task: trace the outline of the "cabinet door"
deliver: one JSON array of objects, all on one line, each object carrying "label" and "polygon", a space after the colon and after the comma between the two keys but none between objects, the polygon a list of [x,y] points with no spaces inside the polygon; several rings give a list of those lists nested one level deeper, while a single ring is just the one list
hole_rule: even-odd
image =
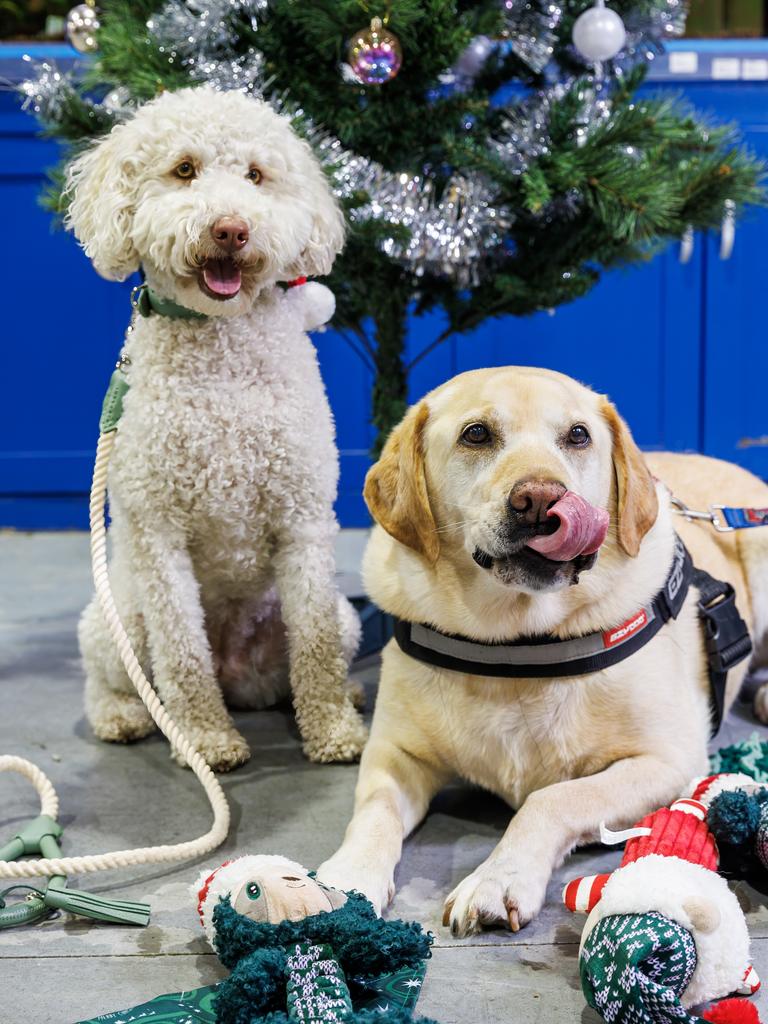
[{"label": "cabinet door", "polygon": [[[703,449],[706,453],[736,462],[768,480],[768,403],[766,397],[768,382],[768,304],[765,299],[768,279],[768,211],[751,209],[735,226],[732,249],[722,234],[712,233],[706,242],[706,308],[703,381]],[[708,87],[706,93],[719,118],[739,121],[747,144],[761,157],[768,158],[768,85],[734,84]]]},{"label": "cabinet door", "polygon": [[313,336],[328,397],[335,420],[337,445],[339,450],[340,475],[336,511],[340,524],[345,527],[368,527],[370,520],[362,495],[365,475],[370,464],[370,451],[375,437],[370,418],[370,407],[373,378],[372,370],[353,349],[347,339],[337,332],[329,330]]},{"label": "cabinet door", "polygon": [[4,158],[0,162],[0,206],[6,239],[16,240],[3,259],[4,310],[0,351],[0,525],[22,528],[87,528],[87,504],[101,403],[130,317],[130,284],[112,284],[99,278],[70,235],[52,227],[51,216],[40,206],[39,197],[44,184],[44,169],[58,161],[57,146],[38,137],[34,119],[20,111],[15,94],[0,92],[0,141]]}]

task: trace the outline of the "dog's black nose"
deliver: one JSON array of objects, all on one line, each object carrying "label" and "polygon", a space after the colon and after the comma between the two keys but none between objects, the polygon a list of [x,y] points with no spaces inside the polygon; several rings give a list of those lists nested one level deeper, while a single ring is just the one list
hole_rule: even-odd
[{"label": "dog's black nose", "polygon": [[566,492],[566,487],[560,482],[553,480],[534,478],[527,478],[517,482],[510,492],[508,502],[511,511],[519,520],[531,525],[546,522],[548,510],[560,500]]},{"label": "dog's black nose", "polygon": [[230,253],[241,250],[247,244],[249,237],[249,229],[247,224],[243,219],[228,216],[219,218],[211,228],[212,237],[218,246]]}]

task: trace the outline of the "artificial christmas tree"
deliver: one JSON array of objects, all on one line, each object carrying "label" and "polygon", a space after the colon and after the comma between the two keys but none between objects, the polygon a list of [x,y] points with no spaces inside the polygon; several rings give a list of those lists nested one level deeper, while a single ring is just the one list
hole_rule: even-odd
[{"label": "artificial christmas tree", "polygon": [[[266,96],[282,109],[315,147],[346,210],[352,231],[330,281],[337,297],[336,325],[362,359],[376,369],[372,417],[382,436],[402,416],[406,403],[408,370],[403,358],[407,316],[442,307],[447,327],[433,342],[471,330],[488,318],[552,308],[588,293],[605,269],[646,259],[660,246],[691,228],[719,226],[727,202],[733,211],[761,199],[759,164],[736,145],[730,129],[707,125],[675,101],[636,96],[649,59],[684,28],[685,0],[568,0],[125,0],[104,0],[99,11],[98,51],[81,82],[42,64],[22,89],[46,128],[78,148],[157,92],[204,80]],[[54,181],[51,201],[60,208],[61,197]]]}]

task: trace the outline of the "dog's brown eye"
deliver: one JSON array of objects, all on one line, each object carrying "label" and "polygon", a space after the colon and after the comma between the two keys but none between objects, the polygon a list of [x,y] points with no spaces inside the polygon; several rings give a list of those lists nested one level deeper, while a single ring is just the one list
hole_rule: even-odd
[{"label": "dog's brown eye", "polygon": [[188,160],[184,160],[174,168],[174,174],[181,179],[186,180],[194,178],[196,175],[194,164]]},{"label": "dog's brown eye", "polygon": [[262,180],[262,175],[260,170],[255,167],[251,167],[248,172],[246,176],[252,183],[257,184]]},{"label": "dog's brown eye", "polygon": [[480,423],[473,423],[466,427],[462,433],[461,438],[466,444],[473,445],[482,445],[486,443],[490,440],[491,436],[490,432],[484,424]]},{"label": "dog's brown eye", "polygon": [[575,447],[584,447],[588,445],[590,441],[590,436],[588,431],[584,425],[576,424],[569,429],[568,439],[569,443]]}]

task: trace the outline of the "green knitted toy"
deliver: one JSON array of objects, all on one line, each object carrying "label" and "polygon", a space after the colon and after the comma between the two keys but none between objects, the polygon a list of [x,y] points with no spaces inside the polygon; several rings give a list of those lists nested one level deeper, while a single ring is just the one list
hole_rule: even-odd
[{"label": "green knitted toy", "polygon": [[[413,999],[379,998],[363,1009],[359,1003],[370,1003],[371,989],[380,991],[382,976],[405,970],[406,978],[399,977],[400,985],[418,990],[433,939],[416,923],[380,920],[367,898],[358,893],[345,894],[325,887],[301,866],[280,856],[243,856],[203,875],[195,885],[200,920],[221,961],[232,973],[216,990],[216,1024],[364,1024],[375,1021],[385,1024],[404,1024],[411,1021]],[[423,1018],[422,1024],[436,1024]]]}]

